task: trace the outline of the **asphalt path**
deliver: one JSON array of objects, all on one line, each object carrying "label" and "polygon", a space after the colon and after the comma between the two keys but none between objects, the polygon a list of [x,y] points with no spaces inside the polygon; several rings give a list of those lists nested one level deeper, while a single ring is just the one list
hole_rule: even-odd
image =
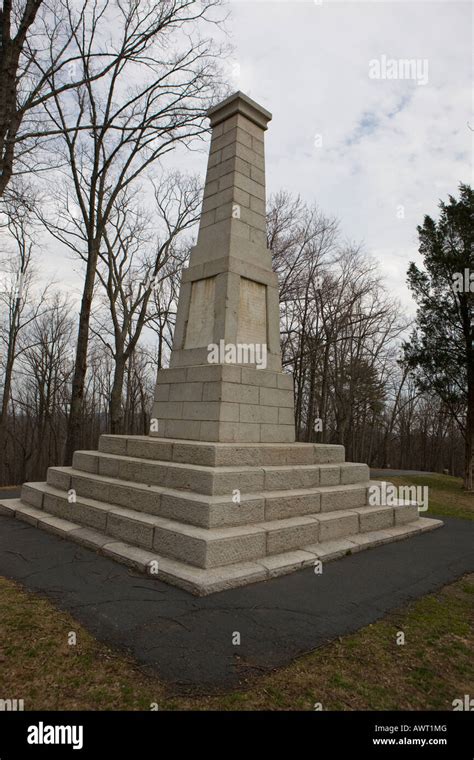
[{"label": "asphalt path", "polygon": [[[90,550],[13,518],[2,516],[0,520],[0,575],[17,581],[30,591],[48,598],[60,609],[69,612],[98,639],[131,654],[145,670],[159,676],[177,691],[211,692],[241,686],[254,676],[288,663],[296,657],[382,618],[390,610],[433,591],[467,573],[474,572],[474,522],[445,517],[443,527],[430,532],[354,554],[326,564],[320,576],[309,568],[278,578],[200,598],[155,579],[146,577]],[[240,632],[240,646],[233,645],[234,632]]]}]

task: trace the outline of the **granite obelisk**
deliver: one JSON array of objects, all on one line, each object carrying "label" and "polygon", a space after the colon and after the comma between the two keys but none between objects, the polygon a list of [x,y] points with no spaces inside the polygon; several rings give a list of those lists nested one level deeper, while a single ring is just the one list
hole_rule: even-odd
[{"label": "granite obelisk", "polygon": [[292,378],[282,372],[280,347],[278,282],[266,242],[264,138],[271,114],[245,95],[238,92],[209,111],[212,133],[201,217],[197,242],[191,253],[189,267],[183,271],[170,368],[159,371],[153,410],[151,433],[160,437],[222,442],[291,442],[295,440]]}]

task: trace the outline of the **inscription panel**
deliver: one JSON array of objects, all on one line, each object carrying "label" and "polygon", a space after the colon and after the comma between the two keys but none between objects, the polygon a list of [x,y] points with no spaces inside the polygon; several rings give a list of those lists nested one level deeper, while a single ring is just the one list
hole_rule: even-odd
[{"label": "inscription panel", "polygon": [[262,284],[245,278],[241,278],[240,283],[239,313],[238,320],[237,343],[263,344],[267,344],[267,327],[266,286]]},{"label": "inscription panel", "polygon": [[186,349],[206,347],[213,342],[214,334],[214,322],[215,318],[214,314],[215,296],[215,277],[211,277],[193,282],[192,286],[189,313],[188,317],[184,347]]}]

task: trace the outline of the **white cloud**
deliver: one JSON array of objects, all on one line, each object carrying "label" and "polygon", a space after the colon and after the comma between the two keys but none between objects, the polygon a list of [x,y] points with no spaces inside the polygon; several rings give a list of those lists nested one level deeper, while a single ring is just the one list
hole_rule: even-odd
[{"label": "white cloud", "polygon": [[[339,216],[344,232],[352,239],[364,239],[367,249],[379,260],[390,287],[396,280],[398,293],[405,305],[414,308],[404,283],[407,263],[417,257],[417,224],[421,224],[426,213],[436,215],[439,199],[456,192],[459,181],[471,182],[471,133],[466,125],[470,118],[471,86],[468,63],[471,56],[471,6],[467,3],[399,2],[243,3],[238,0],[231,2],[236,59],[245,70],[254,73],[248,94],[274,113],[267,136],[267,175],[269,192],[283,187],[299,193],[308,201],[316,201],[325,212]],[[428,83],[422,86],[411,80],[374,80],[369,78],[369,61],[384,55],[388,58],[428,60]],[[315,134],[322,134],[322,148],[314,147]],[[399,207],[404,206],[404,218],[399,218]],[[447,33],[454,44],[446,45]]]}]

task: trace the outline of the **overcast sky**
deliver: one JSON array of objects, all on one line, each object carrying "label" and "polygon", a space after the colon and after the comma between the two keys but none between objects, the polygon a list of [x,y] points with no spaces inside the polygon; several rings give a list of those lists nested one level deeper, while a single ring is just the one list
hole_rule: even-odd
[{"label": "overcast sky", "polygon": [[[266,2],[236,0],[231,3],[235,61],[241,66],[237,86],[274,113],[267,134],[267,176],[269,192],[285,187],[340,218],[344,235],[353,240],[363,240],[368,251],[379,261],[388,285],[410,310],[414,308],[404,282],[408,262],[417,257],[417,227],[426,213],[436,214],[438,200],[456,192],[459,181],[472,183],[472,136],[466,122],[474,123],[471,113],[472,95],[472,4],[459,2],[333,2]],[[370,79],[369,65],[374,59],[381,62],[385,59],[416,59],[420,83],[411,79]]]},{"label": "overcast sky", "polygon": [[[232,90],[241,89],[273,113],[266,139],[267,193],[287,188],[310,203],[316,202],[325,213],[339,217],[344,237],[357,242],[363,241],[368,252],[378,260],[387,285],[410,312],[415,309],[404,280],[409,260],[417,260],[417,224],[422,223],[425,212],[436,216],[438,200],[456,192],[459,181],[472,183],[472,139],[471,90],[472,4],[450,1],[344,2],[303,0],[230,0],[227,27],[235,52],[226,65]],[[42,252],[43,277],[61,282],[78,297],[82,280],[71,273],[71,255],[48,243]],[[383,61],[415,60],[415,78],[384,79]],[[207,150],[172,157],[179,167],[200,173],[204,182]],[[380,78],[370,78],[378,70],[374,61],[380,62]]]}]

